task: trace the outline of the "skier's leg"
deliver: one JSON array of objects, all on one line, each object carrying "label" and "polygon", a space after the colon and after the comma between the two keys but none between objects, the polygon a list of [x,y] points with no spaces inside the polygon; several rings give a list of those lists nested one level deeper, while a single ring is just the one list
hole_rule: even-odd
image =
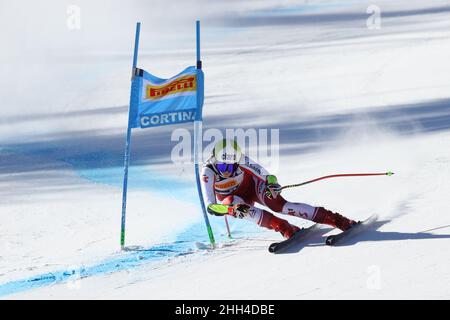
[{"label": "skier's leg", "polygon": [[[287,201],[283,199],[279,202],[285,202],[281,209],[281,213],[299,217],[318,223],[322,224],[326,224],[331,226],[336,227],[344,231],[350,228],[356,222],[343,216],[338,213],[333,212],[322,207],[314,207],[307,204],[301,203],[295,203]],[[279,209],[279,204],[277,206]]]},{"label": "skier's leg", "polygon": [[314,219],[315,222],[328,225],[339,228],[340,230],[344,231],[348,229],[353,226],[356,222],[338,213],[333,212],[322,207],[317,207]]},{"label": "skier's leg", "polygon": [[251,221],[261,226],[281,233],[283,237],[288,238],[292,236],[299,228],[291,224],[287,221],[277,217],[271,213],[256,207],[247,203],[241,198],[237,196],[227,196],[221,203],[230,205],[235,204],[243,204],[247,205],[245,212],[243,212],[234,216],[235,217]]},{"label": "skier's leg", "polygon": [[296,232],[300,230],[300,228],[291,224],[287,221],[280,218],[264,210],[258,208],[252,207],[261,211],[261,216],[262,214],[261,220],[257,223],[261,226],[266,228],[271,229],[282,234],[284,238],[288,239]]},{"label": "skier's leg", "polygon": [[[343,216],[338,213],[335,213],[322,207],[316,207],[303,203],[290,202],[286,200],[280,195],[275,198],[268,197],[264,192],[258,192],[258,196],[259,202],[276,212],[298,217],[322,224],[326,224],[340,229],[344,231],[350,228],[356,222]],[[256,190],[265,190],[261,187]]]},{"label": "skier's leg", "polygon": [[255,191],[257,196],[255,200],[259,203],[269,208],[273,211],[279,213],[285,214],[298,217],[309,220],[313,221],[316,211],[316,207],[311,206],[307,204],[301,203],[297,203],[289,202],[280,195],[279,194],[276,198],[270,197],[265,193],[265,183],[260,181],[255,181]]}]

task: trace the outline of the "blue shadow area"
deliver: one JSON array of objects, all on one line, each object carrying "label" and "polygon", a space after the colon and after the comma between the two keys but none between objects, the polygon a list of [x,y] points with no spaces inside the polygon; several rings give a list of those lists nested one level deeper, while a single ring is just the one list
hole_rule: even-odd
[{"label": "blue shadow area", "polygon": [[[65,283],[79,279],[101,275],[106,275],[121,271],[134,269],[149,264],[147,263],[162,261],[169,258],[182,256],[192,254],[198,252],[195,243],[200,241],[209,242],[208,238],[206,234],[206,228],[203,222],[193,225],[177,236],[175,241],[171,243],[155,245],[148,248],[130,248],[110,258],[89,266],[84,266],[78,269],[62,270],[38,275],[24,279],[8,282],[0,285],[0,297],[57,284]],[[245,221],[238,221],[242,224],[239,233],[246,232],[254,232],[258,228]],[[215,232],[217,243],[230,241],[224,232]],[[224,231],[222,223],[217,219],[212,219],[211,224],[216,231],[221,229]]]},{"label": "blue shadow area", "polygon": [[[163,261],[168,258],[196,253],[196,242],[209,243],[206,227],[203,219],[199,219],[201,221],[190,226],[184,231],[176,236],[175,241],[169,243],[154,245],[150,247],[128,248],[123,252],[92,265],[75,270],[63,270],[37,275],[29,278],[8,282],[0,285],[0,297],[29,290],[99,275],[105,275],[135,268],[145,265],[151,262]],[[196,189],[192,182],[175,180],[153,172],[146,166],[130,167],[130,175],[133,179],[133,189],[147,190],[164,196],[173,195],[179,200],[191,203],[199,203]],[[81,169],[77,169],[77,162],[71,162],[79,175],[93,182],[116,186],[122,186],[123,168],[119,167],[112,167],[87,169],[81,165]],[[216,217],[210,217],[211,225],[214,231],[216,242],[220,243],[229,241],[223,220]],[[257,232],[258,227],[245,221],[239,220],[240,232]],[[201,210],[199,205],[199,218]]]},{"label": "blue shadow area", "polygon": [[[204,130],[211,128],[222,130],[236,128],[236,118],[240,118],[241,129],[275,128],[280,129],[280,156],[313,152],[326,148],[328,143],[351,126],[358,126],[375,125],[379,128],[391,131],[403,136],[440,132],[450,130],[450,99],[446,98],[401,105],[376,106],[359,111],[311,117],[299,116],[302,107],[294,104],[284,116],[285,120],[274,120],[271,114],[258,114],[258,127],[252,125],[255,116],[254,112],[248,112],[241,110],[236,113],[231,113],[219,115],[209,115],[206,109],[204,115],[205,121]],[[72,165],[78,170],[90,170],[100,168],[123,167],[124,131],[112,134],[106,134],[100,131],[72,132],[67,132],[47,137],[36,137],[33,142],[7,144],[3,146],[5,150],[10,150],[63,161]],[[171,133],[177,126],[161,127],[156,130],[136,130],[133,134],[132,142],[131,167],[152,164],[166,164],[171,161],[170,156],[172,149],[177,142],[171,141]],[[25,166],[6,154],[0,158],[0,174],[46,170],[45,164],[38,163]]]},{"label": "blue shadow area", "polygon": [[[222,22],[225,26],[246,28],[253,27],[261,27],[288,26],[297,27],[311,25],[323,26],[325,24],[330,24],[335,25],[338,23],[360,27],[361,21],[364,22],[368,16],[364,10],[360,10],[352,12],[342,10],[342,12],[327,12],[326,9],[344,7],[353,4],[353,6],[359,3],[353,1],[348,3],[310,4],[304,4],[290,7],[257,11],[247,15],[239,15],[223,17]],[[399,18],[412,17],[423,15],[441,14],[450,12],[450,6],[435,6],[425,8],[398,10],[394,10],[387,8],[383,8],[382,14],[383,18]],[[323,9],[325,12],[317,12]],[[365,8],[363,3],[361,8]]]},{"label": "blue shadow area", "polygon": [[117,254],[117,256],[111,258],[89,266],[85,266],[75,270],[62,270],[38,275],[25,279],[5,283],[0,285],[0,297],[3,296],[52,285],[99,275],[104,275],[135,268],[151,262],[161,261],[168,258],[173,257],[190,254],[194,252],[194,245],[192,241],[188,240],[195,236],[201,239],[200,231],[205,232],[205,228],[201,229],[200,224],[193,226],[178,236],[177,240],[172,243],[156,245],[149,248],[144,248],[134,249]]}]

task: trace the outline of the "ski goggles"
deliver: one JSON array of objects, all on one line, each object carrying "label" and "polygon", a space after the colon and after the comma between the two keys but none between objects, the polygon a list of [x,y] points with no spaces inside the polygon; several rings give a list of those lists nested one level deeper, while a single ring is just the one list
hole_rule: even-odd
[{"label": "ski goggles", "polygon": [[234,173],[237,169],[239,165],[236,162],[236,164],[218,163],[215,165],[217,169],[220,173],[226,173],[226,172],[230,173]]}]

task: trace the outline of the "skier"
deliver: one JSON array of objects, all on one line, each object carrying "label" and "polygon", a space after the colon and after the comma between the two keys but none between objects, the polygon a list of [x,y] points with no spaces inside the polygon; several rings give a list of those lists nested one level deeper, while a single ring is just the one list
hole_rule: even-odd
[{"label": "skier", "polygon": [[224,139],[216,144],[210,157],[203,166],[202,177],[203,194],[208,213],[215,215],[224,215],[215,211],[213,205],[219,202],[224,205],[228,205],[227,212],[231,216],[252,221],[261,226],[281,233],[284,238],[288,239],[295,233],[301,229],[265,210],[255,207],[255,201],[277,213],[294,216],[338,228],[344,231],[353,226],[356,222],[341,215],[330,211],[322,207],[316,207],[302,203],[289,202],[280,195],[281,191],[276,176],[270,174],[262,167],[243,154],[236,141]]}]

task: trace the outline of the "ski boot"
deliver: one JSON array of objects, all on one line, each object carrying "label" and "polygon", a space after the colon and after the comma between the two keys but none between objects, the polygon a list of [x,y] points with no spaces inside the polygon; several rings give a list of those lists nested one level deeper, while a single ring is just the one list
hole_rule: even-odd
[{"label": "ski boot", "polygon": [[335,213],[322,207],[319,207],[313,220],[313,221],[317,223],[331,225],[329,226],[335,227],[343,231],[344,231],[349,229],[358,222],[355,221],[347,218],[343,216],[338,213]]},{"label": "ski boot", "polygon": [[272,214],[265,211],[264,210],[264,215],[261,223],[260,226],[273,230],[277,232],[280,232],[285,239],[289,239],[293,234],[300,230],[300,228],[296,226],[292,225],[287,221],[279,218]]}]

